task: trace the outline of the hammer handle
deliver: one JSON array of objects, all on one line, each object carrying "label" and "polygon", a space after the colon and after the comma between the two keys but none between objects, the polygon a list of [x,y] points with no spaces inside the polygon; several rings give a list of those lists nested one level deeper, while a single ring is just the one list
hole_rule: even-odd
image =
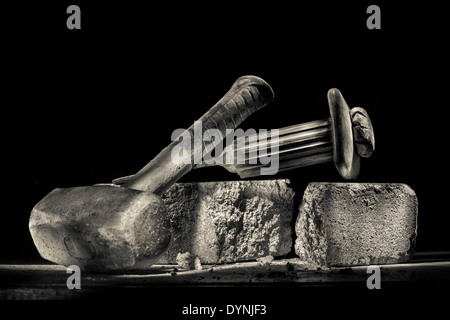
[{"label": "hammer handle", "polygon": [[[225,138],[227,129],[236,129],[249,115],[265,106],[273,100],[274,94],[271,87],[262,79],[254,76],[243,76],[236,80],[228,92],[207,112],[198,120],[202,127],[201,133],[209,129],[219,129]],[[173,148],[181,142],[175,140],[138,172],[123,182],[122,186],[134,189],[153,192],[158,195],[162,194],[173,184],[193,168],[194,164],[193,159],[201,158],[203,150],[205,143],[202,144],[202,148],[191,148],[191,161],[187,164],[173,162],[171,156]],[[191,142],[195,140],[194,133],[198,134],[194,129],[194,124],[186,130],[191,138]],[[203,137],[197,137],[201,142]],[[214,141],[215,144],[221,141]]]}]

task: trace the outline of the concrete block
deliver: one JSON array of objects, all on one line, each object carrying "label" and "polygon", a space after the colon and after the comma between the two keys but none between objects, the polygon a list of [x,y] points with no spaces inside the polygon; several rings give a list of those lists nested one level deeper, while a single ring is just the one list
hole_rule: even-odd
[{"label": "concrete block", "polygon": [[176,263],[176,258],[178,253],[190,252],[194,257],[198,257],[202,263],[214,263],[231,262],[255,259],[269,255],[278,256],[287,254],[291,251],[292,243],[292,228],[290,224],[293,217],[294,206],[293,201],[294,192],[288,185],[288,180],[254,180],[252,181],[237,181],[186,183],[178,183],[172,186],[162,197],[169,215],[172,231],[172,238],[167,254],[160,259],[158,263]]},{"label": "concrete block", "polygon": [[399,263],[408,261],[413,256],[417,232],[418,201],[415,193],[408,185],[396,183],[310,183],[305,190],[295,226],[296,237],[295,252],[304,261],[328,267],[337,266],[348,266]]}]

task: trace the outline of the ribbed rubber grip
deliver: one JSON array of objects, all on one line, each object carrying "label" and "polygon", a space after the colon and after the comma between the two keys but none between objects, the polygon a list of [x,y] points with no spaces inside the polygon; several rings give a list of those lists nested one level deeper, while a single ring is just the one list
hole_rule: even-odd
[{"label": "ribbed rubber grip", "polygon": [[274,94],[271,87],[265,81],[258,77],[254,76],[243,76],[236,80],[233,85],[220,101],[219,101],[206,113],[199,119],[203,124],[203,131],[214,128],[216,128],[220,130],[223,135],[226,129],[235,129],[249,116],[254,112],[264,107],[273,100]]},{"label": "ribbed rubber grip", "polygon": [[[265,81],[258,77],[254,76],[243,76],[236,80],[228,92],[206,113],[197,121],[197,125],[201,124],[203,130],[195,130],[196,123],[187,129],[188,133],[194,138],[193,141],[202,141],[203,147],[207,144],[203,140],[203,136],[199,137],[194,137],[195,134],[202,134],[209,129],[219,129],[225,139],[227,129],[234,129],[238,126],[249,116],[254,112],[262,108],[268,104],[273,100],[274,94],[272,89]],[[170,145],[161,151],[158,155],[136,174],[122,183],[124,187],[153,192],[157,194],[161,194],[193,168],[194,162],[187,164],[181,163],[175,164],[171,158],[172,148],[180,142],[174,140]],[[203,152],[198,148],[192,148],[192,152]],[[198,159],[198,154],[191,158]],[[211,148],[211,142],[207,143]]]}]

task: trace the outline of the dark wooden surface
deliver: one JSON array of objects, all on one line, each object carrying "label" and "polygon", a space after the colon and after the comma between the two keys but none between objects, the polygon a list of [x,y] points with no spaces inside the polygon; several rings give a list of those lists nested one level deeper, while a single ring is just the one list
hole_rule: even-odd
[{"label": "dark wooden surface", "polygon": [[379,266],[381,271],[381,289],[368,290],[366,283],[368,277],[367,266],[360,266],[349,268],[320,268],[304,264],[297,259],[277,259],[266,265],[255,261],[221,265],[204,265],[202,270],[184,270],[174,265],[157,265],[147,270],[132,274],[95,274],[81,272],[81,289],[68,289],[66,283],[69,276],[66,267],[49,263],[37,264],[0,264],[0,298],[10,300],[97,300],[108,299],[133,300],[150,299],[163,302],[172,301],[208,301],[225,296],[235,299],[262,298],[275,301],[285,294],[287,289],[303,299],[312,300],[317,298],[338,300],[345,299],[385,298],[448,299],[447,289],[450,284],[450,261],[448,253],[418,253],[410,263]]}]

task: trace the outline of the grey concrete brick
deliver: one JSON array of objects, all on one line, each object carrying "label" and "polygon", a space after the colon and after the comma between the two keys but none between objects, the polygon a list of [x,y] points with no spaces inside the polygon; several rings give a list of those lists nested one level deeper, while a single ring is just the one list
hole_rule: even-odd
[{"label": "grey concrete brick", "polygon": [[293,217],[294,205],[293,200],[294,192],[288,185],[288,180],[254,180],[252,181],[237,181],[186,183],[178,183],[172,186],[162,197],[170,217],[172,232],[172,240],[166,255],[159,260],[160,263],[176,263],[177,254],[188,252],[200,259],[201,263],[212,263],[231,262],[255,259],[266,255],[279,256],[287,254],[291,251],[292,243],[292,228],[290,224]]},{"label": "grey concrete brick", "polygon": [[324,266],[346,266],[399,263],[408,261],[413,255],[417,233],[418,200],[414,191],[408,185],[396,183],[310,183],[304,193],[295,226],[296,235],[295,252],[302,260]]}]

